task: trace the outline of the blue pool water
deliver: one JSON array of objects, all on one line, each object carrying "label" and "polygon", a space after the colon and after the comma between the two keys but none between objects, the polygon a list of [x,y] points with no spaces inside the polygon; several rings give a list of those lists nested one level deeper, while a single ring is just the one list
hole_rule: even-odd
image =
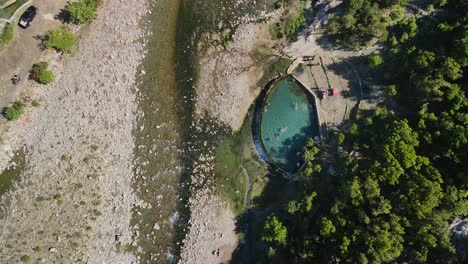
[{"label": "blue pool water", "polygon": [[260,127],[261,138],[265,151],[272,163],[284,170],[292,173],[297,172],[302,163],[303,149],[308,139],[319,135],[316,115],[315,110],[315,101],[313,96],[301,85],[291,77],[287,77],[276,84],[269,92],[265,99],[263,106]]}]

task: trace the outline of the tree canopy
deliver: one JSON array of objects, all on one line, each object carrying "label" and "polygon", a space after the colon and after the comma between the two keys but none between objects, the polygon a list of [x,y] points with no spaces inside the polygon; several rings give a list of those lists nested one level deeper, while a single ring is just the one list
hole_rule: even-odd
[{"label": "tree canopy", "polygon": [[[385,41],[386,49],[379,55],[369,56],[369,64],[376,67],[375,71],[392,77],[382,79],[392,100],[391,104],[384,104],[370,111],[361,111],[358,118],[350,125],[345,133],[338,133],[337,140],[342,149],[335,154],[334,162],[330,162],[330,155],[313,144],[306,144],[304,157],[307,165],[301,174],[299,184],[301,191],[299,198],[289,203],[283,212],[276,213],[276,221],[281,222],[282,234],[286,234],[285,243],[276,243],[264,241],[274,254],[270,254],[272,262],[278,257],[297,263],[462,263],[468,259],[456,253],[454,240],[448,231],[450,222],[456,218],[468,216],[468,101],[466,97],[468,83],[465,74],[468,63],[468,28],[466,24],[468,5],[466,1],[437,1],[435,7],[444,11],[435,19],[424,17],[417,18],[409,16],[391,25],[388,29],[388,37]],[[408,1],[372,1],[357,0],[346,2],[342,16],[332,18],[329,25],[330,34],[339,36],[338,41],[356,41],[362,45],[377,34],[368,28],[373,23],[379,28],[382,9],[397,5],[404,5]],[[328,168],[332,163],[337,173],[330,174]]]}]

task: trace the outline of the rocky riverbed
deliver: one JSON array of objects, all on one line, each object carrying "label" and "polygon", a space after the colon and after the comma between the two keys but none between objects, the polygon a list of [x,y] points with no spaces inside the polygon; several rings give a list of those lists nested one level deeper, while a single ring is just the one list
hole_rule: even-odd
[{"label": "rocky riverbed", "polygon": [[134,205],[145,206],[135,198],[132,187],[134,141],[132,135],[135,122],[136,98],[133,90],[138,67],[144,56],[144,47],[141,39],[146,35],[140,26],[148,3],[144,0],[124,1],[105,1],[96,19],[83,35],[73,55],[62,57],[50,51],[44,54],[43,60],[53,60],[52,67],[58,74],[53,85],[41,87],[32,84],[26,97],[42,102],[40,107],[28,110],[28,114],[18,121],[12,122],[2,135],[3,159],[7,159],[14,150],[24,147],[26,155],[26,165],[13,189],[1,197],[0,263],[16,263],[24,256],[29,256],[32,262],[61,263],[65,260],[69,263],[81,262],[98,263],[133,263],[138,259],[127,249],[127,245],[132,244],[134,233],[129,226]]}]

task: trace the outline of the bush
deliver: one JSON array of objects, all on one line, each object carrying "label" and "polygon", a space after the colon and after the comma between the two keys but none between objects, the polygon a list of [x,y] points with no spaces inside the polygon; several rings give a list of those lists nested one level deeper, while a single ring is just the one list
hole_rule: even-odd
[{"label": "bush", "polygon": [[338,145],[342,145],[343,144],[345,140],[345,136],[344,134],[340,132],[338,135],[337,140]]},{"label": "bush", "polygon": [[80,1],[70,3],[67,8],[67,12],[68,12],[72,21],[76,23],[85,23],[95,18],[95,14],[98,4],[96,0],[78,0]]},{"label": "bush", "polygon": [[10,121],[19,119],[24,112],[24,105],[22,102],[18,101],[17,101],[12,105],[10,106],[5,108],[3,113],[6,118]]},{"label": "bush", "polygon": [[298,13],[289,17],[287,21],[286,26],[287,36],[290,41],[295,41],[299,32],[305,21],[305,4],[301,4],[300,10],[298,10]]},{"label": "bush", "polygon": [[13,39],[14,31],[14,27],[10,24],[4,28],[3,32],[1,32],[0,37],[0,43],[1,45],[5,45]]},{"label": "bush", "polygon": [[405,12],[404,8],[403,8],[400,6],[396,6],[389,14],[391,18],[393,21],[397,21],[402,19]]},{"label": "bush", "polygon": [[49,70],[44,70],[40,76],[38,82],[42,84],[49,84],[53,82],[54,81],[54,77],[53,73]]},{"label": "bush", "polygon": [[375,54],[368,57],[368,62],[369,66],[373,67],[377,67],[381,65],[383,62],[383,60],[381,56],[377,54]]},{"label": "bush", "polygon": [[275,40],[283,38],[283,30],[280,23],[274,23],[269,25],[269,34],[271,38],[271,39]]},{"label": "bush", "polygon": [[396,85],[389,85],[387,91],[387,95],[392,96],[396,96],[397,94],[397,89]]},{"label": "bush", "polygon": [[60,27],[50,31],[45,34],[46,39],[44,43],[45,44],[47,48],[53,48],[57,50],[62,52],[69,53],[71,52],[76,42],[76,38],[72,32],[64,26]]},{"label": "bush", "polygon": [[32,101],[31,105],[34,107],[39,107],[40,106],[40,102],[36,100]]},{"label": "bush", "polygon": [[30,263],[30,257],[26,255],[25,255],[20,258],[20,259],[22,263]]},{"label": "bush", "polygon": [[49,66],[47,62],[41,62],[33,65],[31,73],[31,78],[42,84],[49,84],[53,82],[54,80],[54,75],[52,71],[48,70],[48,66]]},{"label": "bush", "polygon": [[274,9],[278,9],[282,7],[283,5],[283,4],[282,0],[279,0],[275,2],[274,5]]}]

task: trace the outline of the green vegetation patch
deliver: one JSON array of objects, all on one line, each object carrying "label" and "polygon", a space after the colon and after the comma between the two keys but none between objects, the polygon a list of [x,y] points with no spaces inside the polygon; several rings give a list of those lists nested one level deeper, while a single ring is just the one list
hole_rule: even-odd
[{"label": "green vegetation patch", "polygon": [[369,66],[373,67],[374,68],[380,66],[382,63],[383,65],[383,60],[381,56],[378,54],[373,54],[368,57],[368,62]]},{"label": "green vegetation patch", "polygon": [[285,73],[292,61],[290,59],[284,58],[280,58],[268,65],[266,69],[264,70],[263,75],[259,82],[259,85],[264,86],[271,80],[281,73]]},{"label": "green vegetation patch", "polygon": [[[463,77],[468,65],[468,29],[465,22],[468,2],[456,1],[441,1],[435,6],[451,16],[438,16],[436,21],[430,17],[406,18],[395,24],[391,34],[399,43],[386,42],[387,47],[381,50],[385,61],[377,57],[369,58],[370,65],[380,66],[373,70],[375,75],[388,75],[392,78],[373,77],[373,81],[380,82],[388,88],[387,94],[396,95],[391,102],[391,108],[382,105],[370,110],[362,110],[346,132],[338,133],[336,139],[341,148],[324,145],[319,148],[307,145],[304,157],[308,164],[299,177],[300,196],[293,199],[278,212],[272,212],[263,225],[264,256],[271,259],[266,263],[283,263],[277,261],[286,259],[300,263],[467,263],[466,240],[450,233],[450,226],[454,219],[467,217],[468,213],[468,182],[466,161],[468,156],[468,101],[466,97],[467,83]],[[356,31],[349,31],[349,39],[361,39],[364,27]],[[406,1],[380,1],[380,5],[371,8],[384,8],[387,2],[400,4]],[[372,1],[349,1],[348,6]],[[341,19],[360,19],[359,16],[349,17],[345,14]]]},{"label": "green vegetation patch", "polygon": [[271,24],[270,24],[268,29],[269,33],[271,39],[275,40],[283,38],[284,34],[283,33],[283,29],[280,23],[273,23]]},{"label": "green vegetation patch", "polygon": [[34,64],[31,71],[31,78],[38,82],[38,83],[45,84],[49,84],[53,82],[55,77],[54,76],[53,72],[49,70],[48,69],[49,64],[46,62],[41,62]]},{"label": "green vegetation patch", "polygon": [[392,8],[389,18],[386,14],[389,6],[398,5],[405,5],[407,1],[383,1],[380,5],[375,1],[364,0],[366,1],[347,1],[339,6],[341,14],[331,14],[327,27],[327,33],[334,42],[348,48],[356,49],[365,46],[375,39],[382,41],[386,40],[388,35],[387,28],[393,19],[400,19],[402,15],[400,8]]},{"label": "green vegetation patch", "polygon": [[225,199],[229,201],[236,214],[239,215],[245,208],[250,206],[252,200],[261,194],[266,184],[267,180],[265,176],[267,172],[267,167],[265,163],[260,160],[252,146],[252,138],[250,126],[251,120],[250,115],[246,119],[244,125],[240,131],[234,135],[228,136],[221,142],[216,151],[215,172],[216,177],[215,181],[218,193]]},{"label": "green vegetation patch", "polygon": [[20,118],[23,113],[24,115],[25,109],[24,111],[25,106],[23,102],[19,101],[17,101],[12,104],[12,105],[5,108],[3,112],[3,115],[10,121],[16,120]]},{"label": "green vegetation patch", "polygon": [[246,176],[243,171],[241,165],[240,167],[241,161],[238,152],[235,148],[235,146],[239,146],[232,140],[227,139],[221,143],[216,152],[216,164],[215,168],[216,174],[216,181],[217,189],[222,195],[226,199],[231,202],[232,207],[236,213],[242,212],[244,205],[244,195],[247,190],[246,185]]},{"label": "green vegetation patch", "polygon": [[17,1],[7,7],[3,9],[0,9],[0,18],[6,19],[10,19],[11,17],[27,0],[17,0]]},{"label": "green vegetation patch", "polygon": [[63,26],[60,27],[55,29],[47,32],[45,35],[46,39],[44,43],[47,48],[52,48],[65,53],[71,53],[76,43],[76,37],[67,27]]},{"label": "green vegetation patch", "polygon": [[22,263],[30,263],[30,256],[26,255],[23,255],[20,259]]},{"label": "green vegetation patch", "polygon": [[295,41],[302,27],[305,22],[306,1],[301,1],[301,2],[298,9],[297,9],[295,13],[291,14],[287,17],[286,26],[286,34],[289,40],[291,41]]},{"label": "green vegetation patch", "polygon": [[13,163],[17,164],[14,166],[12,166],[6,169],[2,172],[0,174],[0,195],[4,193],[10,189],[14,182],[14,181],[18,179],[23,169],[24,163],[24,151],[21,149],[15,153],[11,163]]},{"label": "green vegetation patch", "polygon": [[99,4],[102,0],[78,0],[80,1],[73,2],[68,5],[66,9],[66,10],[69,14],[71,19],[74,23],[85,23],[94,19],[96,15],[96,11]]},{"label": "green vegetation patch", "polygon": [[13,25],[9,24],[3,29],[3,30],[0,34],[0,46],[2,46],[6,45],[13,39],[14,35],[14,29]]}]

